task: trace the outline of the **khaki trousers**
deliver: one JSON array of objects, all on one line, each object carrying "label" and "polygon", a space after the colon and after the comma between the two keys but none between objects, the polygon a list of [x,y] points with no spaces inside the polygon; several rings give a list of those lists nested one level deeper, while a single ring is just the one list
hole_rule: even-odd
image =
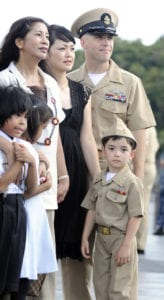
[{"label": "khaki trousers", "polygon": [[156,176],[156,165],[154,164],[150,164],[145,166],[145,173],[143,182],[144,188],[144,215],[142,219],[141,220],[140,226],[137,232],[136,239],[137,237],[137,248],[143,250],[145,250],[147,241],[149,225],[149,207],[151,196],[151,194],[154,183]]},{"label": "khaki trousers", "polygon": [[[41,292],[39,297],[30,297],[32,296],[27,297],[27,300],[55,300],[56,281],[56,272],[47,274],[42,287]],[[55,245],[55,238],[54,225],[54,221],[55,211],[53,210],[46,210],[47,215],[53,240],[54,242],[54,247]]]},{"label": "khaki trousers", "polygon": [[96,298],[96,300],[137,300],[138,288],[138,259],[136,243],[136,239],[133,240],[131,246],[131,257],[130,262],[121,266],[117,266],[114,259],[114,255],[120,246],[124,237],[123,233],[113,233],[110,235],[104,235],[98,232],[95,247],[95,253],[93,271],[93,280]]},{"label": "khaki trousers", "polygon": [[92,298],[91,293],[92,267],[91,263],[87,260],[85,260],[82,262],[70,258],[66,258],[61,260],[61,268],[62,280],[64,299],[67,300],[91,300]]},{"label": "khaki trousers", "polygon": [[[61,260],[61,272],[63,289],[64,299],[67,300],[93,300],[91,291],[92,283],[92,276],[93,266],[92,259],[88,260],[84,259],[82,262],[74,259],[68,258],[66,258]],[[93,252],[95,236],[94,230],[89,239],[90,246],[90,250],[91,254]]]}]

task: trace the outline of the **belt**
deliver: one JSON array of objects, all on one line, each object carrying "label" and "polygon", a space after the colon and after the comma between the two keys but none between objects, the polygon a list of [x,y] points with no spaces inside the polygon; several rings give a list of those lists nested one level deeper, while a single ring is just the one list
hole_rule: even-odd
[{"label": "belt", "polygon": [[103,235],[110,235],[114,234],[119,235],[125,235],[125,232],[115,227],[108,227],[100,225],[97,224],[97,232],[101,233]]},{"label": "belt", "polygon": [[105,235],[111,235],[111,228],[109,227],[98,225],[97,226],[97,231],[102,234]]}]

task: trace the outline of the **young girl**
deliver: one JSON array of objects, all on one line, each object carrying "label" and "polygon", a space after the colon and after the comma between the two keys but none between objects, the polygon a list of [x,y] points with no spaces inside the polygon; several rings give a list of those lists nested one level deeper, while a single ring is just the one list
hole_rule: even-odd
[{"label": "young girl", "polygon": [[6,140],[13,144],[14,152],[17,148],[17,143],[21,142],[21,154],[16,155],[16,158],[10,168],[7,164],[6,156],[2,150],[0,150],[0,299],[4,299],[4,294],[7,292],[11,294],[11,300],[24,300],[28,286],[28,281],[25,277],[20,280],[20,273],[23,259],[26,237],[26,214],[24,204],[24,193],[28,196],[36,192],[37,184],[37,176],[35,158],[31,150],[31,146],[29,143],[21,141],[20,137],[27,127],[27,114],[31,104],[31,100],[28,94],[26,93],[20,88],[6,87],[8,88],[0,88],[0,136]]},{"label": "young girl", "polygon": [[[25,201],[25,207],[27,219],[27,232],[25,248],[21,273],[21,278],[27,278],[30,280],[36,280],[39,273],[40,274],[50,273],[57,270],[56,256],[55,253],[53,243],[47,217],[45,210],[43,206],[43,200],[41,196],[37,195]],[[41,102],[39,98],[34,95],[30,95],[31,99],[33,104],[34,104],[29,111],[28,116],[28,129],[23,133],[23,138],[33,143],[37,141],[41,135],[43,130],[47,125],[50,121],[52,124],[52,131],[54,126],[53,121],[53,113],[51,109],[45,104]],[[41,185],[38,185],[37,189],[36,194],[43,192],[51,187],[51,177],[49,171],[47,170]],[[42,162],[48,167],[48,162],[45,158],[43,154],[39,154],[42,158]],[[17,146],[16,152],[16,156],[21,155],[22,149]],[[37,155],[36,159],[38,167],[39,160]]]},{"label": "young girl", "polygon": [[[26,201],[25,202],[25,206],[27,218],[27,236],[26,243],[24,256],[21,274],[21,277],[26,277],[32,280],[36,280],[38,274],[41,274],[55,272],[57,269],[57,265],[55,252],[52,238],[45,209],[43,205],[43,199],[40,193],[47,190],[51,187],[51,176],[49,170],[47,169],[45,173],[41,174],[45,177],[40,178],[40,184],[37,190],[36,195]],[[24,138],[31,141],[31,143],[35,143],[40,137],[44,128],[49,124],[47,123],[52,123],[52,132],[55,126],[53,123],[53,113],[51,109],[45,104],[40,101],[30,108],[28,119],[28,128],[23,137]],[[48,162],[44,156],[40,154],[42,158],[41,164],[44,163],[48,169]],[[39,98],[33,95],[31,95],[33,102]],[[39,159],[38,160],[37,164],[38,166]]]}]

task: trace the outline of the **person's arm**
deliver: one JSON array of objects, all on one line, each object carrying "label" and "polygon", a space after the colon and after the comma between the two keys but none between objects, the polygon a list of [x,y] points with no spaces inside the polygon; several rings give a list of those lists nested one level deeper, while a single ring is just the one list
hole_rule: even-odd
[{"label": "person's arm", "polygon": [[24,145],[20,144],[14,143],[14,150],[16,158],[16,160],[20,161],[21,162],[28,163],[28,172],[25,184],[26,186],[26,190],[23,197],[28,198],[30,197],[36,192],[38,184],[37,171],[35,159],[33,155],[31,153]]},{"label": "person's arm", "polygon": [[6,154],[7,160],[9,167],[14,163],[15,159],[15,157],[13,149],[13,144],[8,140],[1,136],[0,137],[0,149]]},{"label": "person's arm", "polygon": [[52,184],[52,178],[50,172],[48,172],[46,177],[46,181],[43,183],[37,186],[36,190],[32,193],[28,194],[26,192],[25,196],[25,199],[29,199],[28,198],[39,194],[51,188]]},{"label": "person's arm", "polygon": [[38,187],[37,176],[37,172],[35,160],[30,159],[30,161],[28,163],[28,174],[26,180],[26,189],[24,195],[25,199],[28,198],[29,198],[36,193]]},{"label": "person's arm", "polygon": [[42,163],[46,164],[45,165],[46,169],[50,168],[49,167],[49,161],[45,155],[42,151],[37,151],[38,153],[40,165]]},{"label": "person's arm", "polygon": [[90,256],[89,243],[89,237],[95,225],[95,211],[89,210],[88,210],[85,221],[82,237],[81,248],[82,255],[87,259],[88,259],[92,256]]},{"label": "person's arm", "polygon": [[15,182],[22,169],[23,163],[18,161],[15,161],[12,165],[5,173],[0,176],[0,192],[4,192],[10,183]]},{"label": "person's arm", "polygon": [[126,232],[125,237],[120,247],[116,253],[115,256],[115,260],[117,265],[120,266],[124,264],[129,262],[130,260],[130,249],[131,243],[136,234],[139,227],[141,221],[141,217],[131,217],[128,223]]},{"label": "person's arm", "polygon": [[10,141],[6,140],[4,137],[0,137],[0,148],[5,154],[7,158],[8,168],[8,169],[5,173],[0,176],[0,190],[1,192],[5,191],[10,183],[15,182],[16,182],[17,178],[19,175],[22,169],[23,163],[15,160],[15,157],[13,145]]},{"label": "person's arm", "polygon": [[81,145],[85,160],[89,171],[92,178],[98,173],[100,172],[100,167],[99,163],[98,154],[96,143],[94,138],[92,130],[91,111],[91,100],[89,99],[87,104],[85,107],[84,111],[83,124],[82,126],[80,135]]},{"label": "person's arm", "polygon": [[146,129],[140,129],[142,130],[137,130],[132,132],[137,142],[137,146],[135,156],[133,160],[134,171],[133,169],[133,171],[135,175],[143,180],[144,174],[145,159],[146,151]]},{"label": "person's arm", "polygon": [[64,199],[69,188],[69,177],[66,165],[64,153],[63,148],[61,141],[60,132],[58,136],[57,154],[57,166],[58,182],[57,199],[58,203],[62,202]]}]

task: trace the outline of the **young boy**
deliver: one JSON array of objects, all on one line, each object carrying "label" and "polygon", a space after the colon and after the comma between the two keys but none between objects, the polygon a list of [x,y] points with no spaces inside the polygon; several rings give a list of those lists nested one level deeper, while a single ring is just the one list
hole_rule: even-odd
[{"label": "young boy", "polygon": [[130,161],[134,156],[137,144],[133,135],[120,118],[115,118],[115,121],[108,131],[102,136],[103,153],[107,161],[108,166],[106,171],[99,174],[95,177],[89,190],[82,204],[82,206],[88,209],[82,237],[82,242],[81,249],[82,253],[85,258],[90,258],[89,251],[89,246],[88,239],[95,225],[97,229],[97,234],[95,246],[94,264],[93,271],[93,279],[96,297],[96,300],[107,300],[111,299],[122,300],[126,299],[133,300],[137,300],[137,272],[138,274],[137,257],[136,235],[143,213],[143,186],[141,181],[131,171],[129,165]]}]

